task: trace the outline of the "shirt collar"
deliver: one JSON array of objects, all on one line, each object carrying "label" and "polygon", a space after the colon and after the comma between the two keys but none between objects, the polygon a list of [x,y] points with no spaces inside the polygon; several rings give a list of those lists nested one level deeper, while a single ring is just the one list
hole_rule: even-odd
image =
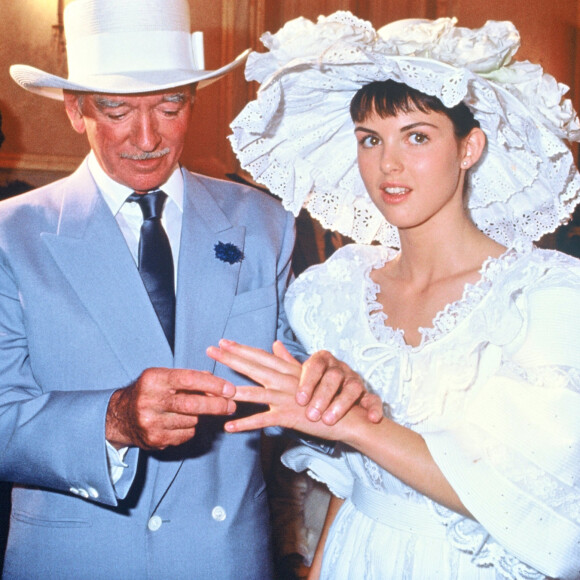
[{"label": "shirt collar", "polygon": [[[103,169],[99,163],[93,151],[90,151],[88,158],[88,164],[89,170],[103,196],[104,199],[114,215],[118,213],[130,194],[134,192],[132,189],[113,180]],[[182,174],[179,165],[176,165],[168,180],[158,188],[167,194],[169,199],[175,203],[181,212],[183,212],[184,183]]]}]

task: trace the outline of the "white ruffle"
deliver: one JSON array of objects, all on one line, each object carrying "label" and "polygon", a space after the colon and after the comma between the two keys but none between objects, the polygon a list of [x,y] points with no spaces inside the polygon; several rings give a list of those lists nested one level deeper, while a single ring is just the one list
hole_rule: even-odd
[{"label": "white ruffle", "polygon": [[397,230],[387,223],[368,197],[356,163],[356,142],[348,110],[351,99],[360,87],[370,82],[390,78],[437,97],[448,107],[464,101],[472,110],[489,140],[484,157],[469,171],[467,205],[478,228],[500,243],[509,247],[518,237],[533,241],[554,230],[569,217],[580,197],[580,178],[571,153],[563,140],[580,141],[580,124],[569,100],[562,100],[567,88],[529,62],[510,62],[519,45],[519,36],[512,23],[491,21],[479,30],[456,27],[454,19],[398,21],[375,32],[370,24],[344,11],[320,18],[316,24],[302,17],[291,21],[275,34],[265,34],[262,40],[270,52],[250,54],[245,76],[262,83],[256,100],[249,103],[232,123],[230,140],[243,168],[280,198],[286,208],[297,215],[303,205],[326,228],[340,232],[363,244],[375,240],[387,246],[399,247]]},{"label": "white ruffle", "polygon": [[[338,250],[326,263],[306,270],[288,290],[285,304],[291,326],[309,353],[325,348],[363,375],[369,388],[381,396],[388,416],[422,434],[440,468],[479,524],[431,504],[448,527],[447,544],[468,557],[478,569],[493,566],[498,578],[529,580],[553,575],[569,579],[580,577],[580,475],[580,428],[576,419],[580,410],[580,365],[577,346],[580,340],[577,306],[580,293],[580,261],[556,252],[536,249],[529,243],[518,242],[498,259],[490,259],[482,266],[480,281],[466,287],[462,297],[437,314],[430,328],[422,329],[422,342],[417,348],[406,345],[403,333],[388,326],[389,322],[376,299],[377,289],[369,274],[397,255],[397,251],[380,246],[348,245]],[[401,495],[402,500],[418,501],[417,494],[368,458],[341,452],[342,467],[332,458],[333,471],[321,465],[331,459],[294,449],[293,467],[301,466],[344,496],[349,486],[341,484],[355,477],[373,489]],[[358,525],[355,515],[348,525]],[[348,475],[335,471],[348,468]],[[455,566],[452,554],[448,566]]]}]

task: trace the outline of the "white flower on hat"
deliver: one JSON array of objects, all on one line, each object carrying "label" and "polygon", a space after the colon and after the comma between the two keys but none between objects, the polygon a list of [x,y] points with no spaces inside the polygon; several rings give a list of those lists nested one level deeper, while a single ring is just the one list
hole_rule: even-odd
[{"label": "white flower on hat", "polygon": [[328,17],[320,16],[317,25],[307,18],[300,17],[290,21],[276,34],[264,33],[260,40],[270,52],[251,54],[246,67],[246,79],[261,82],[279,68],[291,64],[299,67],[303,59],[308,64],[316,63],[317,55],[341,42],[349,43],[354,46],[358,43],[369,45],[378,40],[378,36],[370,23],[360,20],[353,21],[352,16],[349,12],[339,11]]},{"label": "white flower on hat", "polygon": [[493,81],[502,86],[509,87],[510,92],[519,99],[527,106],[534,111],[534,114],[543,119],[544,123],[561,138],[571,141],[580,141],[580,123],[570,100],[562,98],[569,91],[569,87],[563,83],[558,83],[554,77],[544,72],[541,66],[525,61],[523,62],[514,62],[508,67],[499,68],[486,75],[488,79]]}]

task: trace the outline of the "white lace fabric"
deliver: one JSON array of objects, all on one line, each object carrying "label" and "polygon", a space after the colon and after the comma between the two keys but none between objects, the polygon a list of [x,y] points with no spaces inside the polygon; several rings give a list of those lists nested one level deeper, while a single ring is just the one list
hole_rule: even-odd
[{"label": "white lace fabric", "polygon": [[[375,490],[400,496],[406,501],[429,503],[435,516],[447,526],[447,539],[434,555],[428,542],[385,529],[349,507],[329,540],[337,560],[329,558],[326,578],[348,578],[337,571],[349,557],[353,569],[368,570],[368,577],[382,577],[376,569],[376,550],[388,552],[393,562],[383,563],[391,578],[504,578],[527,580],[548,577],[580,578],[580,366],[578,304],[580,297],[580,263],[574,258],[519,242],[498,259],[489,259],[482,268],[479,283],[466,286],[463,297],[437,314],[431,328],[422,329],[423,340],[417,348],[406,345],[403,331],[391,328],[376,299],[377,289],[369,273],[397,255],[394,250],[379,246],[349,245],[337,251],[325,264],[308,269],[287,291],[286,306],[292,327],[309,353],[325,348],[365,377],[369,388],[381,396],[388,417],[421,433],[440,468],[478,522],[461,517],[421,496],[364,456],[345,449],[333,458],[299,447],[284,458],[293,469],[306,469],[339,496],[348,498],[354,479]],[[413,573],[397,568],[413,559]],[[442,576],[434,575],[433,569],[448,571]],[[357,541],[361,553],[350,543]],[[435,557],[443,568],[436,568]]]},{"label": "white lace fabric", "polygon": [[397,21],[375,32],[371,24],[342,11],[314,22],[301,17],[291,21],[275,34],[266,34],[261,38],[269,52],[251,54],[247,62],[246,77],[262,83],[256,100],[249,103],[232,123],[231,144],[244,169],[281,199],[285,207],[296,215],[303,206],[327,228],[344,234],[359,242],[368,243],[374,240],[391,247],[399,247],[398,233],[383,217],[369,199],[356,164],[356,141],[348,110],[351,99],[362,85],[389,78],[439,98],[447,107],[465,101],[479,121],[488,141],[486,153],[468,174],[467,191],[468,209],[479,228],[499,243],[508,246],[517,238],[536,240],[555,229],[568,218],[580,198],[580,178],[566,141],[580,141],[580,124],[569,100],[562,97],[569,90],[535,64],[511,61],[519,46],[519,35],[512,23],[490,21],[479,30],[455,27],[455,19]]}]

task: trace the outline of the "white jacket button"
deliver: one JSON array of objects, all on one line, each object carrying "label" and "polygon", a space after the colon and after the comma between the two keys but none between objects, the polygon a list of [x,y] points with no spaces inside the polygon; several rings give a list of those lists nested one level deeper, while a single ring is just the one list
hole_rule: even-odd
[{"label": "white jacket button", "polygon": [[211,514],[213,519],[219,522],[220,521],[224,521],[226,518],[226,512],[224,508],[220,506],[215,506],[217,507],[214,507]]},{"label": "white jacket button", "polygon": [[148,524],[148,528],[149,530],[154,532],[160,529],[160,528],[162,524],[162,520],[160,516],[154,515],[149,519]]},{"label": "white jacket button", "polygon": [[95,499],[99,497],[99,493],[96,489],[92,487],[88,487],[87,490],[90,496],[91,497]]},{"label": "white jacket button", "polygon": [[69,491],[74,494],[77,495],[79,495],[79,490],[77,488],[73,487],[71,487]]}]

